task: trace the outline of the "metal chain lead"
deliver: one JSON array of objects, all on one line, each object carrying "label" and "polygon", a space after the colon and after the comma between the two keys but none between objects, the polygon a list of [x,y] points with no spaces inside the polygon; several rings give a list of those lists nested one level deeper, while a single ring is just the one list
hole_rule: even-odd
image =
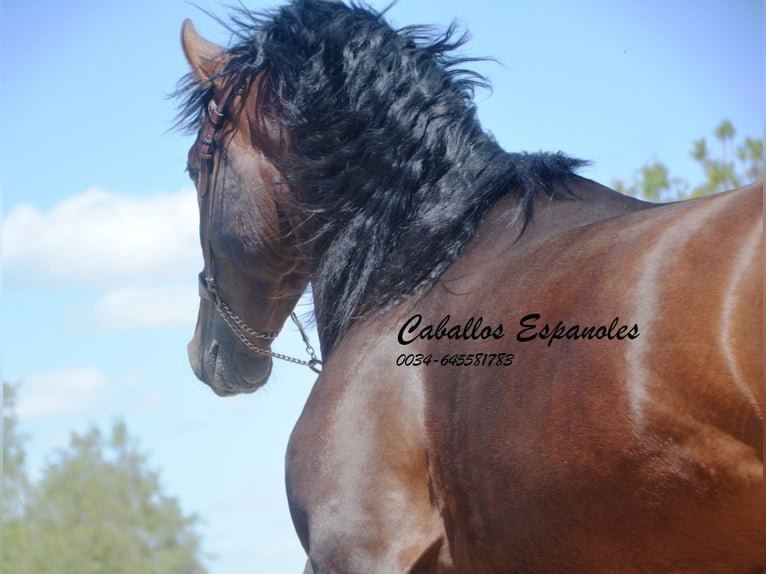
[{"label": "metal chain lead", "polygon": [[322,370],[316,370],[316,366],[321,367],[322,363],[319,359],[317,359],[315,351],[304,329],[295,312],[291,312],[290,316],[292,320],[298,328],[301,336],[306,346],[306,352],[309,354],[310,358],[307,365],[318,373]]},{"label": "metal chain lead", "polygon": [[251,341],[248,336],[269,340],[275,340],[279,332],[260,333],[252,329],[221,300],[219,296],[215,307],[224,321],[245,347],[255,353],[299,365],[308,367],[317,374],[321,373],[322,362],[317,358],[314,350],[303,327],[293,311],[290,316],[297,327],[306,346],[306,350],[310,357],[308,361],[290,356],[260,347]]},{"label": "metal chain lead", "polygon": [[[219,299],[219,311],[229,317],[238,330],[249,336],[266,340],[275,340],[279,334],[279,331],[273,332],[258,332],[251,328],[237,315],[230,308],[225,302]],[[228,325],[233,328],[231,324],[227,322]]]}]

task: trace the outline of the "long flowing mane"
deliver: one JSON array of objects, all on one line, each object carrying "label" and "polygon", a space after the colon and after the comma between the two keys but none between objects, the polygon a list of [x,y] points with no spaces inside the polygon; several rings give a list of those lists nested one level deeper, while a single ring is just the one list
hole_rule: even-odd
[{"label": "long flowing mane", "polygon": [[[227,51],[230,58],[221,76],[259,77],[261,111],[283,126],[289,141],[289,153],[272,159],[283,174],[296,200],[289,208],[298,212],[303,223],[296,232],[308,260],[322,350],[327,355],[355,320],[425,291],[456,258],[489,208],[502,196],[516,194],[525,226],[532,217],[534,200],[540,193],[556,198],[567,195],[565,180],[584,162],[559,154],[518,154],[505,152],[480,126],[473,101],[474,88],[485,84],[483,77],[459,67],[472,60],[454,55],[467,38],[455,36],[454,25],[440,35],[425,27],[392,28],[381,14],[361,5],[322,0],[297,0],[274,12],[237,11],[228,25],[234,43]],[[179,125],[197,130],[205,105],[212,96],[210,86],[188,75],[178,87],[183,100]]]}]

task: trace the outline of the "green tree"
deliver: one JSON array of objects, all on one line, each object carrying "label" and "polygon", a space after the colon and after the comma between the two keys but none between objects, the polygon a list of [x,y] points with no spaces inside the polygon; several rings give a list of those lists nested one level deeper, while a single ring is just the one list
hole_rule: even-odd
[{"label": "green tree", "polygon": [[669,169],[661,161],[655,161],[638,169],[629,185],[620,179],[612,183],[615,189],[623,193],[655,202],[698,197],[731,189],[759,179],[763,179],[764,166],[763,157],[763,140],[747,138],[735,148],[734,156],[729,153],[737,131],[729,120],[723,120],[714,130],[714,138],[720,146],[720,154],[717,158],[712,154],[707,139],[703,137],[693,142],[690,154],[701,166],[705,175],[705,181],[693,187],[687,180],[670,176]]},{"label": "green tree", "polygon": [[671,178],[668,168],[661,162],[656,161],[639,168],[631,186],[626,186],[622,181],[615,182],[615,189],[621,192],[650,201],[657,202],[667,201],[683,195],[688,191],[688,183],[679,178]]},{"label": "green tree", "polygon": [[72,433],[68,447],[59,450],[43,470],[40,480],[29,486],[20,509],[10,516],[3,517],[6,532],[3,557],[5,572],[23,574],[203,574],[207,571],[201,561],[201,542],[196,530],[199,520],[195,515],[185,516],[176,499],[163,494],[158,474],[148,468],[146,456],[140,452],[124,423],[117,422],[106,437],[95,427],[82,434]]},{"label": "green tree", "polygon": [[747,137],[744,142],[737,150],[737,158],[744,167],[744,176],[746,181],[764,180],[764,159],[763,140],[760,140]]},{"label": "green tree", "polygon": [[17,421],[15,417],[16,388],[4,382],[3,387],[3,494],[2,502],[3,508],[3,517],[9,519],[18,516],[21,512],[25,495],[28,485],[24,466],[25,460],[22,437],[19,433]]},{"label": "green tree", "polygon": [[19,432],[15,415],[16,393],[16,388],[3,381],[3,459],[2,468],[3,472],[2,497],[2,560],[5,567],[2,571],[8,573],[18,571],[7,566],[20,563],[23,559],[22,543],[29,536],[25,530],[25,522],[23,518],[23,511],[28,492],[29,486],[25,470],[25,455],[22,438]]},{"label": "green tree", "polygon": [[714,129],[714,134],[717,140],[721,143],[722,149],[722,161],[725,165],[728,161],[728,142],[734,138],[736,131],[730,120],[725,119]]}]

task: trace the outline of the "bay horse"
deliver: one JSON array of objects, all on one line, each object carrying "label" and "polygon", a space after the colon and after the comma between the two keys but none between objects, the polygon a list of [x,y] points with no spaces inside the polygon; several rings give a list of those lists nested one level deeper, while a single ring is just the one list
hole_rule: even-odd
[{"label": "bay horse", "polygon": [[[766,538],[763,471],[762,183],[684,203],[651,204],[622,195],[576,174],[582,163],[563,154],[507,153],[480,127],[471,95],[482,79],[466,70],[454,51],[464,42],[451,28],[438,35],[421,26],[394,30],[382,15],[362,6],[322,0],[298,0],[268,13],[237,12],[232,18],[233,45],[226,50],[202,38],[187,20],[181,42],[192,71],[179,86],[181,124],[198,135],[187,162],[199,195],[204,262],[198,323],[188,354],[195,374],[221,396],[254,391],[268,380],[275,355],[270,346],[303,291],[310,285],[324,364],[291,436],[286,457],[286,487],[293,523],[308,557],[306,573],[762,573]],[[319,372],[317,357],[302,361]]]}]

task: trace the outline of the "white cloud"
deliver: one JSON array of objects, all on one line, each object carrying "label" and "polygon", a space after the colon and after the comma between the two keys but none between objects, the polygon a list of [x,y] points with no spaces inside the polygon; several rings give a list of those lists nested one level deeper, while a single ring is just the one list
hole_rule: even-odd
[{"label": "white cloud", "polygon": [[87,413],[104,404],[109,384],[109,377],[105,372],[93,367],[76,367],[78,368],[62,369],[33,373],[24,378],[17,406],[17,413],[21,421],[28,422]]},{"label": "white cloud", "polygon": [[116,416],[131,408],[146,409],[160,408],[166,403],[165,398],[156,390],[146,386],[143,376],[129,373],[119,376],[114,376],[99,368],[92,366],[75,367],[56,369],[28,374],[22,377],[16,410],[19,420],[24,424],[61,419],[94,415],[98,413]]},{"label": "white cloud", "polygon": [[184,282],[150,285],[136,285],[110,290],[98,299],[93,307],[88,313],[86,323],[102,330],[125,330],[170,327],[182,327],[193,328],[199,303],[195,280],[194,283]]},{"label": "white cloud", "polygon": [[80,286],[120,287],[127,282],[135,283],[147,279],[163,281],[192,277],[201,264],[201,253],[198,240],[198,209],[194,191],[190,190],[146,196],[126,196],[98,189],[93,189],[65,199],[45,211],[28,204],[16,206],[5,219],[3,227],[4,279],[7,286],[63,287]]},{"label": "white cloud", "polygon": [[71,325],[102,330],[147,329],[180,326],[192,328],[198,306],[196,274],[202,265],[198,234],[198,210],[195,192],[191,190],[142,196],[119,195],[97,188],[62,200],[46,210],[27,204],[16,206],[5,218],[3,227],[4,279],[6,287],[78,288],[91,288],[86,306],[72,307],[63,312],[63,319]]}]

